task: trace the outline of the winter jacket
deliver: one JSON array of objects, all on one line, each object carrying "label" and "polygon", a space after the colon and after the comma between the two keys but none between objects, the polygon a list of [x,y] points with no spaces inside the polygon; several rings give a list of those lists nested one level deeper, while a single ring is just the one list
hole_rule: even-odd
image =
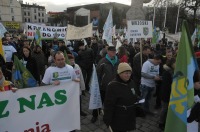
[{"label": "winter jacket", "polygon": [[47,60],[43,52],[38,52],[40,53],[34,52],[33,52],[32,56],[36,61],[37,66],[37,70],[38,74],[43,76],[45,72],[45,65],[47,65]]},{"label": "winter jacket", "polygon": [[94,61],[94,55],[93,50],[87,47],[85,47],[85,50],[81,50],[78,52],[77,63],[81,68],[82,69],[92,69]]},{"label": "winter jacket", "polygon": [[107,88],[107,90],[104,103],[104,115],[103,119],[106,125],[112,126],[110,127],[113,129],[119,131],[127,131],[134,130],[136,125],[136,116],[135,111],[136,113],[136,108],[135,104],[137,99],[136,98],[133,82],[134,81],[130,80],[128,82],[124,82],[117,74],[117,76],[114,80],[110,82]]},{"label": "winter jacket", "polygon": [[165,64],[163,67],[162,81],[161,88],[161,100],[167,103],[169,102],[170,98],[171,90],[171,86],[173,79],[173,70]]},{"label": "winter jacket", "polygon": [[114,79],[117,74],[117,69],[119,64],[119,60],[117,58],[117,61],[114,65],[105,57],[101,59],[98,64],[96,68],[97,72],[98,79],[100,88],[100,90],[105,91],[106,91],[107,86],[109,83],[110,82]]},{"label": "winter jacket", "polygon": [[21,61],[23,64],[27,69],[33,76],[38,82],[39,80],[39,75],[37,71],[38,70],[35,58],[34,58],[30,56],[28,58],[24,56],[23,57],[21,60]]}]

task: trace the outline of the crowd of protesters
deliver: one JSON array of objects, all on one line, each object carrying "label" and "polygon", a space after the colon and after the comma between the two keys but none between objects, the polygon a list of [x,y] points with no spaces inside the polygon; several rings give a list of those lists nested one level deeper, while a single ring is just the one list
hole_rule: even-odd
[{"label": "crowd of protesters", "polygon": [[[78,76],[81,86],[81,95],[90,90],[89,84],[93,69],[93,64],[95,64],[99,83],[101,99],[104,105],[104,121],[106,125],[111,127],[114,132],[123,132],[136,129],[136,117],[139,116],[145,117],[146,114],[155,115],[154,111],[150,108],[150,104],[152,93],[156,100],[155,109],[161,109],[159,128],[164,129],[165,125],[168,104],[170,96],[173,73],[175,66],[176,53],[178,52],[178,42],[169,42],[164,38],[156,44],[151,44],[150,40],[140,40],[133,43],[124,38],[117,37],[113,39],[113,46],[109,46],[105,41],[100,38],[103,36],[95,36],[85,39],[87,44],[85,44],[83,40],[69,41],[58,40],[58,37],[47,41],[43,40],[42,45],[37,45],[35,41],[26,39],[26,36],[22,35],[13,35],[7,32],[2,39],[2,41],[6,59],[4,60],[3,56],[0,56],[0,65],[1,69],[0,74],[0,91],[5,91],[9,88],[3,89],[3,81],[7,80],[12,81],[13,60],[13,56],[16,55],[22,63],[30,72],[37,81],[39,86],[53,84],[58,85],[62,82],[55,82],[50,76],[51,72],[56,70],[61,71],[66,67],[70,67],[71,80],[77,80],[74,76]],[[92,113],[92,117],[91,122],[94,123],[97,121],[100,109],[95,109]],[[71,63],[71,66],[65,64],[64,52],[66,52]],[[140,108],[134,104],[141,99],[145,99],[145,101]],[[118,39],[123,44],[117,49],[115,48]],[[81,110],[80,116],[86,116],[88,115]],[[198,51],[199,47],[195,46],[196,54],[198,58]],[[1,70],[5,78],[1,77]],[[143,112],[145,114],[137,113],[139,112]],[[197,87],[200,88],[199,84]]]}]

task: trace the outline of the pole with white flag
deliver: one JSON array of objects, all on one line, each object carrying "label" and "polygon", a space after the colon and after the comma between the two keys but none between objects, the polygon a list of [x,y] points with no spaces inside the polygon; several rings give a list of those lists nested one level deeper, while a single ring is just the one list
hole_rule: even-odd
[{"label": "pole with white flag", "polygon": [[93,63],[93,71],[90,83],[90,96],[89,105],[89,109],[95,109],[102,108],[102,103],[100,93],[98,80],[95,66]]},{"label": "pole with white flag", "polygon": [[154,5],[154,9],[153,22],[153,27],[154,29],[155,21],[155,16],[156,12],[155,14],[156,10],[156,6],[158,6],[158,2],[159,4],[158,0],[157,0]]},{"label": "pole with white flag", "polygon": [[168,1],[166,1],[166,9],[165,14],[164,25],[164,29],[166,25],[167,12],[168,6]]},{"label": "pole with white flag", "polygon": [[103,30],[104,30],[102,39],[105,39],[110,46],[113,46],[112,41],[113,27],[113,22],[112,13],[112,9],[110,9],[108,16],[104,25]]},{"label": "pole with white flag", "polygon": [[180,0],[178,4],[179,4],[178,9],[177,18],[176,22],[175,35],[177,33],[177,29],[178,25],[179,17],[180,10],[181,0]]}]

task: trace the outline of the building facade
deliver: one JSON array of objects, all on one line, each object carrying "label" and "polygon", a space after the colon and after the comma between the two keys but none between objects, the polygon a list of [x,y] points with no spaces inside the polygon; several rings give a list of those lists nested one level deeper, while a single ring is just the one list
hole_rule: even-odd
[{"label": "building facade", "polygon": [[26,3],[24,4],[22,0],[20,0],[22,12],[22,20],[25,24],[26,22],[33,23],[47,23],[46,11],[45,6],[40,6],[35,3],[31,5],[28,4],[30,3]]},{"label": "building facade", "polygon": [[10,21],[8,22],[12,21],[17,22],[22,22],[22,16],[21,7],[20,3],[16,0],[0,0],[0,21],[3,22]]},{"label": "building facade", "polygon": [[110,9],[114,10],[113,11],[113,24],[115,24],[117,28],[121,28],[126,27],[126,13],[130,6],[113,2],[109,3],[101,3],[86,5],[79,6],[73,7],[68,7],[66,11],[69,18],[69,24],[71,24],[77,26],[83,26],[88,24],[88,23],[92,22],[94,27],[96,27],[101,30],[102,30],[104,24],[108,15]]}]

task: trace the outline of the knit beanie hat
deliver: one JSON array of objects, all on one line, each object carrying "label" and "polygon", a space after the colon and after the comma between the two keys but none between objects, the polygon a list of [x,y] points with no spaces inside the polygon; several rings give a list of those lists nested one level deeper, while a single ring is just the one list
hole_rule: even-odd
[{"label": "knit beanie hat", "polygon": [[132,69],[128,63],[120,63],[118,66],[117,73],[119,74],[125,71],[131,71],[132,73]]}]

